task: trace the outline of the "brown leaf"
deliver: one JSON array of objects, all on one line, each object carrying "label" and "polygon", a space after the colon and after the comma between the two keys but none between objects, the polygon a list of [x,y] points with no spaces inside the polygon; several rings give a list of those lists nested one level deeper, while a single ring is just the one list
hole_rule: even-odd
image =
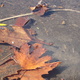
[{"label": "brown leaf", "polygon": [[38,16],[44,15],[47,10],[48,12],[48,7],[46,3],[46,5],[40,4],[38,4],[38,5],[34,7],[30,7],[30,8],[33,13],[33,14],[40,15]]},{"label": "brown leaf", "polygon": [[5,76],[10,80],[19,80],[17,79],[24,80],[44,80],[44,78],[42,78],[43,73],[44,74],[48,74],[48,70],[49,71],[53,69],[58,66],[61,62],[45,63],[50,60],[51,60],[51,56],[47,56],[41,57],[41,55],[45,53],[46,50],[42,47],[42,44],[36,43],[32,45],[31,46],[27,44],[22,45],[20,49],[21,50],[18,50],[14,49],[14,54],[15,54],[13,58],[14,58],[14,61],[15,59],[17,63],[21,66],[23,70],[18,71],[17,74],[9,75],[11,76]]},{"label": "brown leaf", "polygon": [[8,80],[14,80],[14,79],[18,80],[20,77],[20,80],[44,80],[44,78],[42,78],[43,73],[44,74],[48,74],[48,70],[49,71],[53,69],[58,66],[61,62],[54,62],[50,64],[49,64],[46,66],[38,69],[30,70],[22,70],[19,72],[16,73],[18,74],[12,74],[14,75],[7,76]]},{"label": "brown leaf", "polygon": [[[52,59],[51,56],[47,56],[41,57],[41,55],[45,53],[46,50],[42,47],[42,44],[36,43],[31,46],[27,44],[22,45],[20,49],[21,50],[18,50],[14,49],[14,55],[15,53],[14,58],[19,65],[24,69],[34,69],[46,66],[47,65],[49,64],[44,62],[46,62]],[[31,52],[31,50],[32,50],[32,51]]]},{"label": "brown leaf", "polygon": [[23,26],[30,21],[28,17],[20,17],[16,19],[15,26]]},{"label": "brown leaf", "polygon": [[18,18],[15,25],[11,27],[14,29],[12,30],[11,30],[6,27],[1,27],[0,32],[0,43],[7,43],[16,47],[19,47],[19,49],[21,45],[25,43],[27,43],[31,41],[36,42],[43,44],[51,45],[54,43],[47,43],[38,39],[34,37],[31,36],[35,34],[35,32],[34,31],[30,29],[26,29],[26,32],[25,29],[22,27],[30,20],[28,19],[24,17],[25,18],[21,17],[19,18]]},{"label": "brown leaf", "polygon": [[[20,49],[20,50],[17,51],[15,48],[14,53],[15,54],[14,58],[21,66],[22,67],[25,69],[35,69],[39,67],[44,66],[45,65],[44,61],[45,62],[51,59],[51,57],[49,56],[47,56],[43,58],[38,58],[43,54],[44,54],[46,50],[43,48],[42,49],[42,45],[37,43],[36,43],[32,45],[33,49],[34,50],[30,52],[30,50],[31,50],[29,45],[28,44],[24,44]],[[23,56],[23,57],[22,58],[22,56]]]},{"label": "brown leaf", "polygon": [[[39,69],[28,71],[26,71],[21,79],[22,80],[44,80],[44,78],[42,78],[43,73],[44,74],[48,74],[48,70],[49,71],[53,69],[59,65],[61,63],[59,62],[55,62],[53,63]],[[35,73],[35,74],[34,75],[34,73]]]},{"label": "brown leaf", "polygon": [[[7,43],[17,47],[19,47],[23,44],[27,42],[31,41],[31,37],[27,31],[26,32],[22,26],[26,23],[27,20],[28,22],[27,18],[25,21],[24,18],[23,19],[21,18],[17,19],[20,21],[22,22],[20,22],[16,21],[19,23],[17,24],[16,22],[16,25],[12,26],[12,27],[14,31],[7,29],[9,28],[3,27],[3,29],[0,29],[0,43]],[[20,23],[23,22],[24,19],[24,21],[24,23]],[[17,25],[18,25],[18,26],[17,27]]]}]

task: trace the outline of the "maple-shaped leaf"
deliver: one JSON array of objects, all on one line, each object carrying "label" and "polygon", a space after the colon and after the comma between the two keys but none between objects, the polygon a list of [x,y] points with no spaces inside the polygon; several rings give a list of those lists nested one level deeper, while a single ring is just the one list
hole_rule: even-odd
[{"label": "maple-shaped leaf", "polygon": [[48,5],[46,4],[47,5],[42,4],[38,4],[38,5],[34,7],[30,7],[30,8],[34,15],[35,14],[41,16],[45,14],[46,11],[48,11]]},{"label": "maple-shaped leaf", "polygon": [[43,73],[44,74],[48,74],[48,72],[58,66],[61,62],[55,62],[49,63],[48,61],[52,59],[51,56],[45,56],[41,57],[42,55],[43,54],[44,54],[46,50],[42,47],[42,44],[36,43],[32,45],[25,44],[21,46],[19,50],[15,49],[14,50],[14,58],[13,56],[14,61],[16,61],[22,68],[22,70],[18,71],[17,74],[13,74],[9,76],[5,76],[9,79],[7,80],[19,80],[17,79],[24,80],[44,80],[44,78],[42,78]]},{"label": "maple-shaped leaf", "polygon": [[[42,54],[44,54],[46,50],[43,48],[42,49],[42,45],[38,43],[33,44],[32,46],[30,46],[27,44],[22,45],[20,49],[21,50],[16,51],[18,50],[14,49],[14,54],[15,54],[14,58],[21,66],[22,67],[25,69],[34,69],[47,65],[44,63],[48,61],[52,59],[51,58],[50,56],[47,56],[39,58]],[[32,51],[30,50],[33,49]]]},{"label": "maple-shaped leaf", "polygon": [[[47,65],[41,68],[29,71],[26,71],[21,79],[22,80],[46,80],[41,76],[44,74],[48,74],[48,70],[49,71],[53,69],[58,66],[61,62],[56,62],[52,63],[50,65],[50,63]],[[35,73],[35,74],[34,75],[34,73]],[[53,73],[53,75],[54,75],[54,74]]]},{"label": "maple-shaped leaf", "polygon": [[31,46],[27,44],[22,45],[20,48],[20,50],[18,50],[14,49],[14,55],[15,53],[14,58],[19,65],[24,69],[33,69],[40,68],[46,66],[50,64],[53,64],[51,63],[45,63],[53,58],[50,57],[52,56],[47,56],[49,55],[41,57],[41,55],[45,53],[46,49],[45,51],[45,48],[42,47],[42,44],[36,43],[32,45]]}]

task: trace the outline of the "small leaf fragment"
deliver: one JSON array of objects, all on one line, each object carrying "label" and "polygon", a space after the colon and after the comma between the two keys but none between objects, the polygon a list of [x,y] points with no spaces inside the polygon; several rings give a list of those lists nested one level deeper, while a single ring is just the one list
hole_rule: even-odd
[{"label": "small leaf fragment", "polygon": [[46,5],[40,4],[38,4],[38,5],[34,7],[30,7],[30,8],[34,15],[35,14],[41,16],[45,14],[46,11],[48,11],[48,7],[46,3]]},{"label": "small leaf fragment", "polygon": [[3,2],[0,6],[0,7],[4,7],[4,6]]}]

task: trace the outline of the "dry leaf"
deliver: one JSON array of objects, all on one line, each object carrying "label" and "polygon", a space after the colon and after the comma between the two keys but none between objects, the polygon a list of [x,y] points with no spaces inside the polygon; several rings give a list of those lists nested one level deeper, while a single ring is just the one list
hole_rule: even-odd
[{"label": "dry leaf", "polygon": [[[12,30],[10,30],[6,27],[1,27],[0,30],[0,43],[7,43],[14,46],[19,47],[23,44],[26,43],[30,42],[31,41],[38,42],[44,44],[51,45],[54,43],[45,43],[45,42],[38,39],[34,37],[31,36],[36,33],[33,33],[35,32],[30,29],[24,29],[23,27],[29,20],[29,19],[21,17],[19,18],[18,18],[15,25],[11,27],[14,29]],[[26,30],[26,31],[25,32],[25,30]]]},{"label": "dry leaf", "polygon": [[17,79],[24,80],[44,80],[44,78],[42,78],[43,73],[44,74],[48,74],[48,70],[49,71],[53,69],[58,66],[61,62],[45,63],[50,60],[51,60],[51,56],[45,56],[41,57],[42,55],[43,54],[44,54],[46,50],[42,47],[42,44],[36,43],[32,45],[31,46],[27,44],[22,45],[20,49],[19,50],[15,49],[14,50],[14,55],[13,59],[21,66],[23,70],[18,71],[17,74],[13,74],[9,76],[5,76],[9,79],[7,80],[19,80]]},{"label": "dry leaf", "polygon": [[46,5],[40,4],[38,4],[38,5],[34,7],[30,7],[30,8],[33,13],[33,14],[40,15],[38,16],[44,15],[47,10],[48,12],[48,7],[46,3]]},{"label": "dry leaf", "polygon": [[67,23],[64,21],[62,21],[61,24],[65,25]]},{"label": "dry leaf", "polygon": [[21,17],[17,18],[17,19],[14,26],[23,26],[31,20],[27,17]]},{"label": "dry leaf", "polygon": [[[36,43],[30,46],[31,45],[25,44],[21,46],[20,50],[16,50],[16,49],[14,49],[14,53],[15,55],[14,55],[14,58],[16,61],[23,69],[36,69],[36,68],[39,68],[48,65],[48,63],[44,63],[52,59],[51,56],[44,56],[44,57],[41,57],[42,54],[44,54],[46,50],[42,47],[42,44]],[[40,57],[41,57],[41,58]],[[52,64],[52,63],[51,64]]]},{"label": "dry leaf", "polygon": [[26,18],[26,20],[23,18],[18,18],[18,22],[17,20],[18,24],[17,22],[16,25],[12,26],[13,30],[14,31],[7,29],[9,28],[3,27],[3,29],[0,29],[0,43],[7,43],[17,47],[20,47],[23,43],[31,41],[31,35],[30,37],[29,32],[25,31],[23,27],[22,27],[26,22],[27,21],[28,23],[29,19],[27,20]]},{"label": "dry leaf", "polygon": [[[38,69],[30,70],[22,70],[18,72],[16,73],[18,74],[12,74],[14,75],[7,76],[8,80],[19,80],[17,79],[24,80],[46,80],[41,76],[44,74],[48,74],[48,70],[49,71],[53,69],[59,65],[61,63],[59,62],[55,62],[53,63]],[[54,75],[54,74],[53,73],[53,75]]]}]

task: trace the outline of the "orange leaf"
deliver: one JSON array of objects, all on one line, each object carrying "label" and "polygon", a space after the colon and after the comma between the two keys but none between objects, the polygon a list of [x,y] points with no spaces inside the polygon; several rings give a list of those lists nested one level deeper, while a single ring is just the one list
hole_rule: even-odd
[{"label": "orange leaf", "polygon": [[61,62],[52,62],[54,63],[50,63],[46,66],[38,69],[30,70],[22,70],[17,72],[17,74],[12,74],[14,75],[7,76],[8,80],[19,80],[17,79],[24,80],[44,80],[44,78],[42,78],[43,73],[44,74],[48,74],[48,70],[49,71],[53,69],[58,66]]},{"label": "orange leaf", "polygon": [[36,43],[32,45],[31,46],[27,44],[22,45],[20,49],[21,50],[18,50],[14,49],[14,55],[15,53],[14,58],[17,62],[22,68],[27,70],[32,69],[34,69],[46,66],[50,64],[53,64],[51,63],[45,63],[53,58],[50,57],[52,56],[47,56],[41,57],[41,55],[45,53],[46,50],[42,47],[42,44]]},{"label": "orange leaf", "polygon": [[40,69],[33,70],[29,71],[26,71],[21,79],[22,80],[44,80],[44,78],[42,78],[43,73],[44,74],[48,74],[48,70],[49,71],[53,69],[58,66],[61,62],[55,62],[51,64],[49,64],[49,65],[44,67]]},{"label": "orange leaf", "polygon": [[7,77],[8,79],[9,80],[19,80],[17,79],[24,80],[44,80],[44,78],[42,78],[43,73],[44,74],[48,74],[48,70],[49,71],[53,69],[58,66],[61,62],[56,62],[48,63],[47,61],[51,60],[51,56],[45,56],[41,57],[42,55],[43,54],[44,54],[46,50],[42,47],[42,44],[36,43],[32,45],[25,44],[21,46],[19,50],[15,49],[14,50],[14,57],[13,57],[16,62],[22,67],[22,69],[17,71],[17,74],[14,74],[4,77],[6,78]]}]

